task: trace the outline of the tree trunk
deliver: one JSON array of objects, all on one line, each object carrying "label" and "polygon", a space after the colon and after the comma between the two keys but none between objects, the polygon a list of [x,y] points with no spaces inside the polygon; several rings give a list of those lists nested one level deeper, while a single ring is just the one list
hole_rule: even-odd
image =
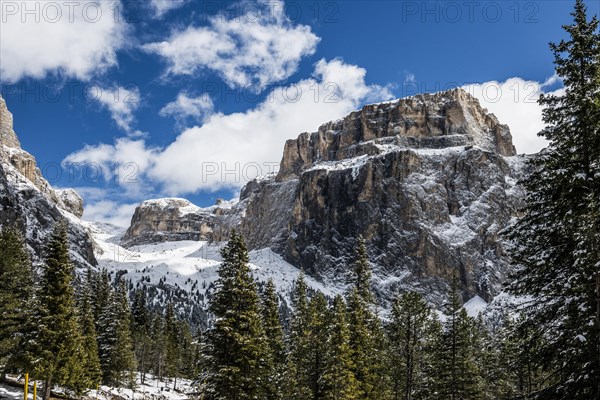
[{"label": "tree trunk", "polygon": [[42,395],[42,399],[45,400],[49,400],[51,395],[52,382],[51,378],[49,378],[44,381],[44,386]]}]

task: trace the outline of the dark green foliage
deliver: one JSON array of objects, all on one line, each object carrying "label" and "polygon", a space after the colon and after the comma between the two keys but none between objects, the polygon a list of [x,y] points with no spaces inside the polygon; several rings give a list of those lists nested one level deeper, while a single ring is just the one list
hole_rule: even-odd
[{"label": "dark green foliage", "polygon": [[309,340],[308,331],[309,312],[307,294],[307,287],[305,282],[303,273],[301,272],[296,281],[292,294],[292,299],[293,315],[290,324],[290,331],[288,339],[288,353],[286,370],[285,375],[285,385],[286,399],[295,400],[301,400],[309,398],[310,394],[309,380],[310,370],[311,367],[307,356],[308,352],[312,345]]},{"label": "dark green foliage", "polygon": [[90,285],[93,276],[91,270],[88,269],[87,278],[83,283],[78,298],[77,310],[81,332],[83,350],[81,361],[84,373],[79,382],[80,389],[91,388],[95,388],[100,382],[102,377],[102,373],[98,354],[97,335],[94,319],[93,298]]},{"label": "dark green foliage", "polygon": [[360,238],[358,244],[357,255],[353,270],[352,287],[347,297],[348,315],[348,320],[351,327],[350,344],[354,366],[353,372],[358,383],[360,397],[366,399],[381,399],[387,397],[388,387],[387,375],[385,371],[385,337],[380,319],[374,312],[374,297],[371,291],[371,270],[365,242]]},{"label": "dark green foliage", "polygon": [[443,324],[443,330],[436,351],[436,375],[437,399],[442,400],[479,400],[482,395],[482,382],[476,362],[476,353],[479,339],[477,333],[475,320],[468,316],[458,292],[458,283],[455,276],[452,284],[445,310],[446,320]]},{"label": "dark green foliage", "polygon": [[42,395],[46,400],[49,396],[52,385],[57,384],[69,387],[78,387],[78,378],[83,375],[83,367],[81,363],[83,355],[81,332],[75,309],[74,293],[72,285],[73,273],[73,267],[69,255],[66,226],[62,223],[53,232],[46,249],[46,254],[40,286],[37,295],[39,299],[36,316],[37,326],[34,343],[32,364],[34,377],[45,381],[45,387]]},{"label": "dark green foliage", "polygon": [[219,269],[219,278],[216,283],[216,289],[210,305],[210,310],[215,319],[214,326],[208,333],[207,358],[208,370],[205,380],[210,398],[233,400],[262,398],[265,378],[265,368],[263,356],[267,353],[267,343],[261,321],[258,293],[248,263],[248,254],[243,238],[234,231],[225,247],[220,251],[223,261]]},{"label": "dark green foliage", "polygon": [[328,330],[327,324],[329,319],[327,301],[324,295],[319,292],[312,297],[308,306],[308,313],[307,330],[306,334],[308,347],[306,357],[306,361],[308,380],[308,384],[311,399],[323,399],[325,395],[325,387],[321,379],[325,371],[326,364],[325,364],[327,344]]},{"label": "dark green foliage", "polygon": [[557,73],[564,83],[564,94],[542,96],[539,103],[544,106],[543,119],[547,126],[540,134],[550,141],[550,146],[531,162],[533,171],[524,183],[529,193],[524,217],[519,220],[510,233],[512,243],[511,254],[519,266],[510,289],[514,295],[531,296],[531,301],[523,305],[524,324],[529,332],[540,331],[542,338],[533,349],[536,364],[543,365],[550,377],[542,388],[532,395],[536,398],[583,400],[600,398],[600,204],[600,38],[597,18],[588,19],[584,1],[577,0],[573,14],[574,24],[563,26],[569,37],[556,44],[551,44]]},{"label": "dark green foliage", "polygon": [[439,326],[431,309],[421,295],[415,292],[408,292],[397,298],[393,305],[391,320],[387,327],[389,339],[389,347],[388,351],[392,398],[408,400],[430,398],[434,390],[433,364],[435,359],[434,349],[437,336],[439,332]]},{"label": "dark green foliage", "polygon": [[353,371],[352,353],[350,346],[350,334],[351,328],[348,323],[346,316],[346,304],[341,296],[336,296],[330,313],[328,332],[327,346],[325,352],[325,366],[323,374],[321,377],[321,385],[324,390],[323,398],[329,400],[351,400],[359,398],[358,386]]},{"label": "dark green foliage", "polygon": [[262,319],[264,331],[267,339],[268,348],[268,352],[265,356],[266,364],[265,399],[282,399],[282,394],[283,376],[285,364],[285,349],[283,331],[279,314],[279,301],[275,286],[272,280],[269,279],[262,294],[261,303]]},{"label": "dark green foliage", "polygon": [[98,333],[98,338],[99,352],[103,375],[103,382],[110,385],[130,387],[135,385],[134,375],[135,367],[135,358],[133,350],[130,327],[131,327],[130,312],[125,285],[122,281],[116,291],[110,296],[106,305],[100,315],[98,323],[99,328]]},{"label": "dark green foliage", "polygon": [[32,329],[32,312],[34,307],[33,298],[33,284],[31,263],[22,236],[16,229],[5,227],[0,234],[0,376],[3,372],[23,370],[26,363],[25,357],[27,344],[26,339]]},{"label": "dark green foliage", "polygon": [[143,384],[145,383],[146,372],[151,368],[151,357],[152,339],[150,335],[151,331],[151,315],[147,305],[146,295],[145,291],[141,289],[135,290],[131,311],[132,312],[131,325],[131,330],[133,345],[137,363],[138,369],[140,373],[140,383]]}]

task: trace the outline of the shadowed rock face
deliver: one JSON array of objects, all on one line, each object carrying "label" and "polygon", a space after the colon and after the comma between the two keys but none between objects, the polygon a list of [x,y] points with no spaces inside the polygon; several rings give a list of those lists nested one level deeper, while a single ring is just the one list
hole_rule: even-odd
[{"label": "shadowed rock face", "polygon": [[[239,202],[226,208],[199,209],[194,215],[181,216],[174,208],[137,210],[126,239],[130,241],[142,236],[151,239],[152,231],[163,238],[185,234],[193,226],[193,237],[224,241],[230,229],[237,228],[243,233],[250,249],[270,247],[289,262],[326,283],[340,285],[346,283],[358,236],[362,235],[367,241],[374,274],[375,287],[384,303],[402,291],[410,289],[424,293],[431,302],[441,304],[452,275],[459,274],[465,296],[477,294],[486,299],[498,293],[509,268],[498,233],[508,225],[520,207],[524,192],[516,183],[523,172],[523,158],[516,155],[509,129],[480,106],[478,101],[462,89],[435,94],[421,95],[393,102],[365,106],[342,119],[322,125],[317,132],[300,134],[299,138],[287,141],[278,175],[251,181],[242,189]],[[202,223],[209,227],[204,237],[197,232]]]},{"label": "shadowed rock face", "polygon": [[83,202],[80,196],[72,189],[54,190],[43,177],[36,164],[35,158],[21,148],[13,127],[13,118],[6,106],[4,99],[0,96],[0,225],[17,226],[24,234],[33,259],[34,265],[40,263],[43,257],[44,247],[50,234],[55,226],[62,221],[67,222],[72,260],[76,266],[83,268],[92,265],[96,265],[92,243],[87,231],[77,222],[83,211]]}]

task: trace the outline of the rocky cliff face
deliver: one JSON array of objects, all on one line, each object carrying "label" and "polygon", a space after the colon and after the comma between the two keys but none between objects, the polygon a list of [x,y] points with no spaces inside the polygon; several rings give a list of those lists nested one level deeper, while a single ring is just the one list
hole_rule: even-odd
[{"label": "rocky cliff face", "polygon": [[35,264],[41,261],[47,237],[58,222],[67,221],[71,247],[71,256],[77,266],[84,267],[97,264],[93,253],[92,242],[87,232],[78,222],[83,210],[81,197],[72,189],[60,190],[54,190],[44,178],[38,168],[34,157],[22,149],[13,128],[13,118],[6,106],[4,99],[0,96],[0,225],[18,226],[24,233]]},{"label": "rocky cliff face", "polygon": [[[462,89],[435,94],[426,94],[386,103],[368,105],[340,120],[324,124],[317,132],[301,134],[298,138],[287,142],[278,175],[249,182],[242,190],[239,203],[219,214],[196,213],[212,230],[206,232],[206,239],[223,240],[230,228],[237,228],[245,235],[250,249],[270,248],[323,283],[338,286],[345,285],[359,235],[367,240],[376,289],[384,303],[401,291],[409,289],[421,291],[432,302],[441,304],[453,274],[458,274],[466,298],[477,294],[488,300],[498,293],[509,269],[499,233],[517,214],[524,191],[516,184],[523,172],[523,158],[516,155],[509,129],[479,105],[478,101]],[[169,213],[162,225],[176,227],[175,213]],[[134,217],[131,233],[145,225]]]},{"label": "rocky cliff face", "polygon": [[130,226],[123,237],[122,242],[123,246],[129,246],[169,241],[190,240],[213,240],[218,234],[221,216],[231,208],[231,203],[220,201],[214,206],[207,208],[201,208],[184,199],[173,198],[146,200],[136,208]]},{"label": "rocky cliff face", "polygon": [[420,290],[433,302],[440,303],[454,273],[459,277],[466,297],[477,294],[488,300],[498,293],[509,268],[498,233],[517,215],[524,193],[516,183],[522,174],[523,160],[516,155],[509,129],[480,106],[478,101],[461,89],[435,94],[427,94],[392,102],[366,106],[343,119],[325,124],[316,132],[303,134],[286,144],[279,174],[274,179],[251,183],[243,190],[240,203],[246,205],[241,227],[252,248],[270,247],[291,263],[324,282],[340,284],[347,280],[348,267],[352,262],[358,235],[367,240],[374,271],[375,286],[384,301],[407,288]]}]

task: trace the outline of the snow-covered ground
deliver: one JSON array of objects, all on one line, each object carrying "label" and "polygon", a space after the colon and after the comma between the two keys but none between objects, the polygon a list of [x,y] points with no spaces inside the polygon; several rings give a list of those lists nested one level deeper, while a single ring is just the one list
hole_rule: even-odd
[{"label": "snow-covered ground", "polygon": [[[132,400],[136,399],[161,400],[185,400],[192,399],[195,391],[194,386],[194,382],[186,379],[177,379],[176,390],[173,389],[173,381],[163,381],[156,379],[151,375],[147,374],[144,385],[140,384],[140,377],[138,373],[135,390],[111,387],[103,385],[97,390],[91,390],[81,399],[86,400]],[[23,390],[23,386],[19,387],[13,385],[22,383],[22,379],[18,381],[16,377],[9,377],[13,384],[0,383],[0,399],[13,400],[23,400],[24,395]],[[33,382],[30,382],[30,386],[28,395],[28,399],[35,400],[33,397]],[[41,383],[38,381],[38,399],[41,398]]]},{"label": "snow-covered ground", "polygon": [[144,385],[141,385],[140,380],[138,375],[136,388],[134,390],[130,389],[116,388],[105,386],[100,386],[99,390],[91,390],[84,399],[97,400],[114,400],[118,399],[123,400],[145,399],[160,400],[185,400],[193,398],[194,390],[193,381],[182,379],[177,380],[176,390],[173,389],[173,381],[166,382],[156,379],[150,375],[147,375]]}]

